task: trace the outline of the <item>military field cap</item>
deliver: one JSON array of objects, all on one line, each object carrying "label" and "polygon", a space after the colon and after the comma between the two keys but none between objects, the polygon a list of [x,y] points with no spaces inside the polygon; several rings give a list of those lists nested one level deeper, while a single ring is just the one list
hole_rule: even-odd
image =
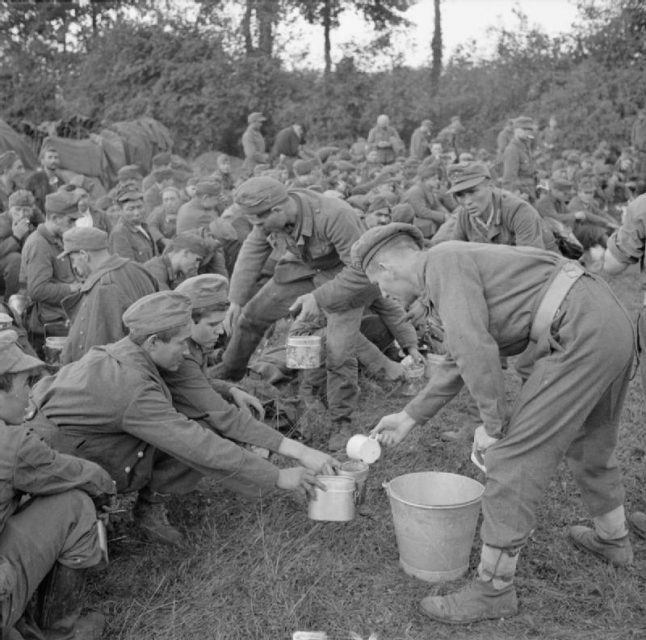
[{"label": "military field cap", "polygon": [[228,281],[226,277],[216,274],[204,274],[189,278],[176,287],[175,291],[184,295],[190,299],[192,309],[197,310],[207,308],[224,311],[228,308],[229,304],[228,297]]},{"label": "military field cap", "polygon": [[162,168],[156,169],[152,172],[152,176],[155,181],[160,182],[164,180],[168,180],[173,178],[174,174],[172,169],[168,167],[164,167]]},{"label": "military field cap", "polygon": [[371,203],[368,209],[368,213],[374,213],[378,212],[383,211],[390,213],[391,207],[388,201],[382,196],[377,196]]},{"label": "military field cap", "polygon": [[432,121],[429,119],[424,119],[423,121],[422,119],[421,125],[426,127],[429,128],[432,126]]},{"label": "military field cap", "polygon": [[513,119],[513,124],[514,128],[530,129],[534,129],[534,122],[533,118],[525,116],[521,116]]},{"label": "military field cap", "polygon": [[21,189],[16,191],[9,196],[8,203],[9,207],[18,206],[25,206],[23,207],[32,206],[35,204],[35,199],[32,192],[24,189]]},{"label": "military field cap", "polygon": [[112,206],[116,203],[110,196],[106,195],[99,198],[95,201],[94,206],[101,211],[105,212]]},{"label": "military field cap", "polygon": [[485,164],[476,162],[467,162],[448,166],[448,176],[452,186],[449,190],[449,193],[455,193],[469,189],[476,186],[486,180],[492,178],[488,168]]},{"label": "military field cap", "polygon": [[550,186],[555,189],[563,190],[567,190],[573,188],[573,183],[560,171],[553,173],[550,179]]},{"label": "military field cap", "polygon": [[268,211],[274,206],[287,200],[288,196],[287,191],[284,185],[276,179],[263,176],[250,178],[241,184],[235,191],[233,197],[240,210],[243,215],[257,215]]},{"label": "military field cap", "polygon": [[127,180],[142,180],[143,176],[140,168],[136,165],[125,165],[119,169],[117,173],[117,177],[119,182],[124,182]]},{"label": "military field cap", "polygon": [[417,171],[418,176],[421,180],[425,180],[432,177],[440,177],[442,172],[441,166],[439,162],[433,162],[420,165]]},{"label": "military field cap", "polygon": [[148,336],[170,330],[188,326],[191,320],[191,303],[189,298],[175,291],[162,291],[142,297],[130,306],[124,313],[122,317],[123,322],[129,330],[131,335],[138,336]]},{"label": "military field cap", "polygon": [[60,189],[54,193],[47,195],[45,201],[45,210],[46,214],[55,214],[68,216],[74,218],[82,217],[84,215],[78,209],[78,203],[79,199],[76,189],[68,190]]},{"label": "military field cap", "polygon": [[22,373],[40,367],[45,366],[45,363],[38,359],[25,353],[18,345],[18,335],[14,330],[8,329],[0,331],[0,375],[8,373]]},{"label": "military field cap", "polygon": [[195,191],[196,195],[216,196],[221,194],[222,188],[221,181],[214,178],[208,179],[202,179],[196,183],[195,187]]},{"label": "military field cap", "polygon": [[161,152],[152,157],[152,163],[153,167],[158,167],[170,164],[172,159],[170,152]]},{"label": "military field cap", "polygon": [[374,227],[364,233],[351,247],[351,261],[357,267],[364,270],[369,266],[370,262],[379,250],[395,239],[401,237],[409,237],[416,243],[418,247],[422,248],[424,239],[421,231],[415,226],[402,223],[397,222]]},{"label": "military field cap", "polygon": [[312,164],[307,160],[299,159],[294,162],[292,167],[294,174],[298,176],[305,175],[312,170]]},{"label": "military field cap", "polygon": [[260,112],[253,112],[248,115],[247,122],[249,123],[266,121],[266,119],[262,113]]},{"label": "military field cap", "polygon": [[94,227],[74,227],[63,232],[63,243],[64,251],[58,256],[59,258],[74,252],[83,250],[88,251],[99,251],[108,248],[108,235],[106,232]]},{"label": "military field cap", "polygon": [[187,250],[203,258],[209,253],[209,248],[203,238],[195,233],[188,231],[190,232],[183,232],[172,238],[167,248],[164,252],[174,251]]},{"label": "military field cap", "polygon": [[5,172],[12,167],[19,158],[16,152],[10,150],[0,155],[0,174]]},{"label": "military field cap", "polygon": [[130,201],[133,201],[143,199],[143,194],[137,187],[130,184],[125,184],[118,187],[115,197],[115,201],[120,204]]}]

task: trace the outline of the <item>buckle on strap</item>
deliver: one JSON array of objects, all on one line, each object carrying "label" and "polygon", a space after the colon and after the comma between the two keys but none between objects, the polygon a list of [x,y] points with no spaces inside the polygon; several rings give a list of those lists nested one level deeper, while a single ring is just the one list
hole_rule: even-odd
[{"label": "buckle on strap", "polygon": [[530,333],[530,341],[537,342],[542,333],[548,330],[553,321],[558,310],[566,296],[574,284],[585,272],[584,268],[578,263],[573,261],[568,261],[563,264],[545,292],[535,314]]}]

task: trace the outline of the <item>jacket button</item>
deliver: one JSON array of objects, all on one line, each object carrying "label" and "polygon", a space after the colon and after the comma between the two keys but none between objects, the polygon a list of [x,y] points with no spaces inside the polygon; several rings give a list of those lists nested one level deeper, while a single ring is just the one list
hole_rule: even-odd
[{"label": "jacket button", "polygon": [[143,451],[139,451],[137,454],[137,457],[141,459],[142,458],[144,457],[144,453]]},{"label": "jacket button", "polygon": [[129,467],[128,465],[124,470],[126,474],[130,473],[131,469],[130,465]]}]

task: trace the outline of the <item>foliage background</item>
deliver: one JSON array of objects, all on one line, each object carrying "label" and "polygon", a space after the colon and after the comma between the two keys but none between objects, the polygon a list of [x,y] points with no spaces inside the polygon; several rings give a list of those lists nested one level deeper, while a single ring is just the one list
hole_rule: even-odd
[{"label": "foliage background", "polygon": [[[381,0],[390,12],[379,16],[383,28],[373,47],[348,54],[328,72],[290,68],[274,31],[278,22],[289,20],[290,0],[246,0],[244,15],[232,14],[224,0],[200,0],[193,12],[181,11],[183,3],[160,0],[108,3],[94,0],[81,6],[70,3],[0,3],[0,115],[14,126],[25,120],[36,123],[79,114],[101,121],[153,116],[174,132],[177,152],[191,157],[213,148],[240,155],[239,141],[249,112],[259,110],[268,115],[265,132],[270,141],[276,131],[297,119],[305,124],[309,143],[345,142],[367,133],[379,113],[387,112],[405,140],[424,117],[431,117],[439,129],[458,113],[467,127],[466,144],[494,148],[496,135],[506,119],[524,112],[545,123],[551,114],[556,115],[565,133],[565,146],[591,150],[603,138],[620,146],[626,143],[634,114],[644,103],[643,86],[646,79],[646,6],[639,0],[580,0],[579,20],[568,37],[551,37],[530,27],[520,12],[517,30],[494,30],[497,43],[496,54],[485,60],[476,56],[475,42],[464,45],[443,67],[440,81],[433,82],[431,68],[406,68],[394,55],[387,69],[373,70],[375,57],[389,53],[388,27],[398,22],[407,0]],[[323,1],[323,8],[331,2],[341,21],[344,4],[360,9],[381,3]],[[321,12],[320,4],[311,0],[313,21]]]}]

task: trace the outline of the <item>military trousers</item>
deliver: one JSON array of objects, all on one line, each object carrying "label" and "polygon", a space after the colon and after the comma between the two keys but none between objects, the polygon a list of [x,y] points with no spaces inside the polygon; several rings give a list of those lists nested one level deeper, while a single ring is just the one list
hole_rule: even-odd
[{"label": "military trousers", "polygon": [[620,415],[632,369],[635,346],[633,326],[626,312],[602,280],[586,275],[576,282],[563,302],[551,327],[535,346],[534,366],[523,385],[511,414],[506,433],[484,453],[487,476],[482,506],[484,517],[481,532],[482,542],[496,548],[513,549],[523,545],[536,524],[536,511],[561,461],[565,458],[580,490],[583,503],[592,517],[605,514],[624,503],[624,488],[615,453]]},{"label": "military trousers", "polygon": [[[290,307],[299,296],[312,292],[317,287],[316,277],[283,284],[278,283],[272,277],[244,307],[237,326],[223,355],[224,375],[235,380],[243,377],[249,360],[262,338],[266,330],[276,321],[286,316]],[[326,341],[327,398],[332,421],[350,420],[356,405],[358,394],[356,347],[363,310],[363,306],[339,312],[325,312],[327,320]]]},{"label": "military trousers", "polygon": [[17,512],[9,518],[0,536],[0,625],[2,629],[11,629],[22,615],[35,590],[52,568],[56,562],[73,569],[84,569],[98,564],[101,559],[101,551],[98,540],[95,507],[89,496],[82,491],[73,490],[50,496],[39,496],[29,501]]}]

